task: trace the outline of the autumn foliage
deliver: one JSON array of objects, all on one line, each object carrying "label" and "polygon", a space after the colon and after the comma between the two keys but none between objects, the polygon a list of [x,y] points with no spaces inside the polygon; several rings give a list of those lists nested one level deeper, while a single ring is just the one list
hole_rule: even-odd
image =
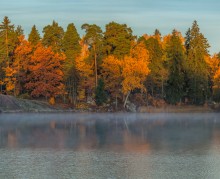
[{"label": "autumn foliage", "polygon": [[118,96],[120,95],[122,91],[121,90],[123,77],[122,76],[122,65],[123,61],[118,59],[112,55],[109,56],[103,60],[102,67],[102,76],[103,76],[106,88],[107,89],[109,90],[112,96]]},{"label": "autumn foliage", "polygon": [[29,69],[30,73],[27,78],[28,81],[26,85],[26,88],[31,91],[31,95],[34,97],[44,96],[45,97],[55,97],[58,95],[62,94],[64,91],[63,79],[62,64],[65,59],[65,57],[63,54],[59,54],[52,51],[53,50],[49,47],[45,47],[40,43],[39,43],[36,48],[30,60],[29,65]]},{"label": "autumn foliage", "polygon": [[137,89],[145,90],[144,84],[144,80],[145,82],[147,76],[150,72],[148,65],[149,63],[149,58],[148,53],[143,43],[142,43],[135,45],[131,50],[129,58],[127,55],[124,59],[122,65],[122,75],[123,79],[122,84],[122,90],[124,94],[126,94],[130,91]]},{"label": "autumn foliage", "polygon": [[138,97],[143,104],[149,104],[147,99],[166,101],[167,103],[176,104],[183,102],[193,104],[203,104],[208,101],[213,100],[220,101],[220,54],[210,55],[208,50],[209,46],[208,41],[200,31],[198,24],[194,21],[191,28],[187,31],[185,38],[179,31],[175,30],[170,34],[162,35],[157,28],[153,35],[144,35],[138,38],[133,35],[132,29],[125,24],[121,24],[114,22],[107,23],[104,33],[99,26],[92,24],[83,24],[81,29],[85,30],[85,35],[81,38],[73,23],[69,24],[66,31],[55,21],[51,24],[43,28],[43,35],[42,39],[35,25],[33,26],[28,38],[26,39],[20,26],[16,28],[11,23],[7,16],[5,17],[0,27],[0,93],[6,93],[11,95],[20,96],[25,95],[32,98],[46,98],[50,104],[54,105],[58,97],[63,103],[71,103],[75,105],[82,102],[88,102],[103,95],[107,97],[104,101],[112,102],[116,103],[116,110],[118,101],[125,106],[127,100]]}]

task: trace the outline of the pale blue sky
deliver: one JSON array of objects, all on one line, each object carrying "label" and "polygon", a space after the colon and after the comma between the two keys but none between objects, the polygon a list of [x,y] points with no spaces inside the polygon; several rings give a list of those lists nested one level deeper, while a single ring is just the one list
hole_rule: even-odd
[{"label": "pale blue sky", "polygon": [[100,26],[104,29],[106,24],[112,21],[115,21],[119,23],[125,23],[132,28],[134,35],[140,36],[145,33],[150,34],[157,28],[161,31],[162,35],[168,34],[175,28],[185,34],[186,30],[191,26],[193,21],[197,20],[202,32],[208,40],[211,46],[210,50],[211,54],[220,51],[220,0],[8,0],[6,1],[0,0],[0,17],[2,20],[4,16],[8,16],[14,25],[22,25],[26,35],[30,33],[31,28],[35,23],[40,33],[41,33],[44,26],[51,24],[53,20],[57,21],[65,30],[68,23],[74,23],[76,26],[78,31],[82,36],[83,32],[80,28],[83,23],[96,24]]}]

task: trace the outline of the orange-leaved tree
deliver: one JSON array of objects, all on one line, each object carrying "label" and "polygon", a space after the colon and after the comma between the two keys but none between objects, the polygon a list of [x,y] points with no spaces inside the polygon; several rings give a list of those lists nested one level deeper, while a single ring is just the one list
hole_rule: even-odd
[{"label": "orange-leaved tree", "polygon": [[14,94],[15,96],[21,93],[22,92],[24,92],[24,86],[27,81],[27,77],[28,69],[29,62],[31,58],[33,50],[30,43],[27,41],[23,35],[22,35],[18,37],[18,44],[14,51],[14,58],[10,65],[4,69],[6,77],[4,81],[5,81],[6,87],[7,92],[11,92],[14,91]]},{"label": "orange-leaved tree", "polygon": [[6,86],[6,91],[10,93],[11,92],[15,89],[16,77],[15,79],[16,69],[15,71],[12,67],[8,66],[4,68],[5,73],[5,77],[4,82]]},{"label": "orange-leaved tree", "polygon": [[214,76],[214,86],[215,88],[220,89],[220,66],[219,68],[216,72]]},{"label": "orange-leaved tree", "polygon": [[115,97],[116,101],[115,100],[116,107],[116,111],[117,109],[118,97],[121,95],[122,81],[123,80],[122,75],[122,60],[120,60],[114,56],[112,55],[111,55],[107,57],[103,60],[102,67],[102,75],[105,83],[105,87],[111,94],[111,95]]},{"label": "orange-leaved tree", "polygon": [[50,98],[49,102],[50,101],[54,101],[55,97],[64,93],[63,74],[62,69],[62,65],[65,59],[65,55],[56,53],[53,52],[51,47],[45,47],[40,43],[36,46],[36,50],[34,52],[29,65],[30,75],[29,73],[28,78],[29,82],[26,84],[26,88],[31,91],[31,95],[34,97],[43,97]]},{"label": "orange-leaved tree", "polygon": [[130,56],[126,56],[123,61],[122,74],[123,79],[122,84],[122,91],[125,96],[126,94],[126,98],[124,102],[124,106],[125,108],[126,103],[131,91],[135,89],[138,89],[145,90],[144,84],[143,84],[146,79],[147,76],[150,72],[148,65],[149,63],[149,58],[148,51],[147,51],[143,42],[140,42],[133,47],[130,52]]},{"label": "orange-leaved tree", "polygon": [[25,93],[25,87],[24,87],[27,81],[27,77],[29,64],[33,53],[33,49],[31,44],[27,41],[23,35],[21,36],[19,36],[18,41],[19,39],[19,44],[16,48],[14,54],[14,61],[12,65],[12,67],[15,71],[15,76],[16,80],[15,87],[15,92],[16,94]]},{"label": "orange-leaved tree", "polygon": [[219,59],[217,54],[214,54],[212,57],[208,55],[206,57],[205,55],[205,60],[208,65],[209,69],[210,76],[213,81],[214,76],[218,69],[220,64],[220,59]]}]

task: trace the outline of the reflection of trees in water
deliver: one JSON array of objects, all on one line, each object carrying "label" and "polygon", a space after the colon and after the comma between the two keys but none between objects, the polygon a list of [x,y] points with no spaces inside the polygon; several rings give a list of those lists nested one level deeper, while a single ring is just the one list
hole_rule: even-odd
[{"label": "reflection of trees in water", "polygon": [[168,123],[170,122],[166,123],[162,126],[155,126],[149,130],[148,129],[148,134],[147,136],[148,140],[151,144],[151,147],[155,149],[156,150],[160,150],[160,149],[172,151],[183,152],[188,150],[190,151],[196,148],[200,148],[201,149],[208,146],[211,140],[212,129],[211,126],[204,126],[204,125],[200,123],[196,124],[178,123]]},{"label": "reflection of trees in water", "polygon": [[12,131],[9,131],[7,135],[7,141],[8,147],[12,148],[17,147],[17,138],[18,134],[17,136],[16,132]]},{"label": "reflection of trees in water", "polygon": [[213,136],[219,136],[218,129],[219,131],[220,125],[211,121],[203,120],[199,121],[183,120],[135,120],[131,121],[119,119],[117,120],[89,120],[91,121],[83,120],[61,121],[48,121],[44,123],[27,124],[23,123],[14,126],[10,124],[10,126],[1,126],[0,131],[0,147],[19,147],[48,148],[63,149],[84,150],[102,148],[112,150],[135,151],[147,152],[151,150],[187,151],[196,148],[203,148],[209,146]]}]

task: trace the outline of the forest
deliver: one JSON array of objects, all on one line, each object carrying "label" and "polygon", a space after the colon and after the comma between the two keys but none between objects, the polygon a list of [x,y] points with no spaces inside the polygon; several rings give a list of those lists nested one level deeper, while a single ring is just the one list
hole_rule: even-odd
[{"label": "forest", "polygon": [[111,22],[106,25],[104,31],[97,24],[84,24],[80,27],[84,30],[84,34],[81,38],[74,24],[70,23],[65,30],[55,20],[51,24],[44,27],[41,36],[36,26],[33,26],[27,38],[25,36],[22,27],[13,25],[8,17],[4,17],[0,25],[0,93],[27,99],[47,100],[50,104],[61,103],[71,104],[74,106],[93,100],[98,107],[108,103],[124,106],[128,100],[132,101],[140,105],[173,104],[171,105],[185,104],[202,105],[213,101],[220,102],[220,52],[210,56],[208,48],[210,47],[208,41],[200,31],[197,21],[193,22],[184,35],[175,29],[169,34],[162,36],[158,28],[150,35],[145,34],[140,37],[134,35],[132,29],[125,24],[120,24],[115,22]]}]

